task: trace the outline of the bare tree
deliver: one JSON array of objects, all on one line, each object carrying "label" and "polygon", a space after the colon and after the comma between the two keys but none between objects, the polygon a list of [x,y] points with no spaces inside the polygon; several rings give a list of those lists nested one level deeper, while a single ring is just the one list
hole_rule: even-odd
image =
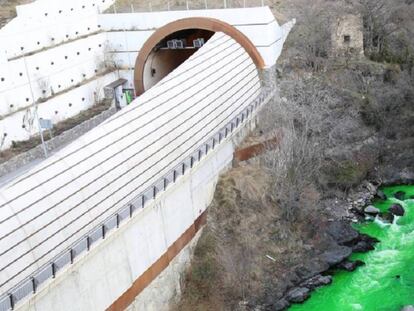
[{"label": "bare tree", "polygon": [[323,0],[312,1],[298,0],[294,2],[299,9],[298,23],[291,35],[295,41],[295,47],[299,58],[304,60],[304,65],[314,71],[318,71],[323,69],[329,53],[331,42],[331,26],[333,15],[331,10],[325,5]]},{"label": "bare tree", "polygon": [[332,126],[328,117],[330,107],[335,101],[328,88],[319,87],[316,93],[314,83],[319,83],[313,81],[311,85],[306,85],[306,81],[298,80],[289,82],[285,89],[284,95],[281,99],[275,98],[273,104],[268,106],[262,117],[263,124],[269,129],[283,131],[283,138],[278,149],[272,151],[268,151],[264,157],[264,164],[269,174],[272,178],[272,187],[271,192],[275,200],[284,211],[284,218],[289,221],[295,220],[300,209],[309,209],[314,202],[304,199],[310,192],[314,192],[321,169],[325,150],[329,144],[326,134]]},{"label": "bare tree", "polygon": [[364,46],[366,54],[377,60],[384,60],[394,62],[409,62],[414,53],[413,49],[414,47],[412,38],[414,26],[412,16],[414,13],[414,8],[407,1],[401,0],[387,1],[389,0],[358,0],[358,6],[359,10],[362,14],[364,23]]}]

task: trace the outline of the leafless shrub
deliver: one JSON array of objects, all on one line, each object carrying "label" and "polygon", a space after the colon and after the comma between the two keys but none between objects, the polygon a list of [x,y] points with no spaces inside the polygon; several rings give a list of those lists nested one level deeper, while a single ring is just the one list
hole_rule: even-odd
[{"label": "leafless shrub", "polygon": [[241,239],[243,244],[241,245],[230,247],[227,245],[223,247],[220,247],[218,252],[219,260],[223,267],[223,279],[225,288],[232,289],[232,294],[240,299],[245,300],[249,295],[249,289],[251,285],[251,272],[252,270],[254,253],[253,252],[251,236],[246,233]]},{"label": "leafless shrub", "polygon": [[295,58],[302,62],[301,67],[315,71],[323,70],[327,65],[328,58],[331,47],[331,26],[332,22],[335,17],[335,13],[330,6],[326,5],[324,0],[311,1],[301,0],[297,0],[293,2],[297,10],[296,15],[298,22],[290,36],[291,41],[294,41],[295,54],[296,54]]},{"label": "leafless shrub", "polygon": [[116,57],[114,51],[116,51],[116,49],[109,42],[105,42],[103,49],[103,58],[100,54],[95,57],[95,61],[96,67],[97,67],[99,72],[104,72],[118,70],[120,69],[120,64],[117,62]]},{"label": "leafless shrub", "polygon": [[22,122],[22,126],[25,130],[27,132],[30,134],[32,134],[34,129],[34,125],[35,121],[37,106],[32,107],[34,108],[29,108],[25,110],[25,114],[23,115]]},{"label": "leafless shrub", "polygon": [[383,61],[410,65],[410,70],[414,63],[414,43],[412,39],[414,32],[413,27],[414,25],[412,17],[414,13],[414,8],[408,1],[402,0],[396,0],[392,1],[384,0],[357,0],[358,10],[362,13],[364,22],[364,46],[366,55],[370,56],[372,60]]},{"label": "leafless shrub", "polygon": [[[328,90],[321,87],[315,93],[315,80],[308,85],[305,80],[292,81],[285,89],[284,97],[275,99],[273,103],[269,105],[263,114],[262,121],[268,129],[283,131],[283,138],[278,149],[267,152],[263,161],[268,174],[272,177],[272,186],[271,193],[274,199],[284,211],[283,217],[288,221],[293,221],[299,216],[301,208],[304,212],[312,210],[317,201],[304,198],[317,197],[317,193],[315,189],[322,165],[325,151],[329,143],[325,134],[331,127],[329,115],[329,110],[335,101]],[[314,192],[312,196],[307,195]]]},{"label": "leafless shrub", "polygon": [[47,79],[49,78],[39,78],[37,81],[37,85],[39,90],[40,90],[42,94],[40,98],[38,99],[40,102],[44,101],[47,96],[47,94],[49,90],[50,86],[50,81]]}]

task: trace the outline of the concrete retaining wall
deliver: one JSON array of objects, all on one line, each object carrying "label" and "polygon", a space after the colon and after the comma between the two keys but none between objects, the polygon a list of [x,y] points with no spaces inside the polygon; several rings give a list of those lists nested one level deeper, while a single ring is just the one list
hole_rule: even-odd
[{"label": "concrete retaining wall", "polygon": [[[171,182],[173,170],[179,171],[183,161],[189,161],[191,157],[200,159],[199,152],[206,153],[205,145],[208,141],[211,150],[214,136],[216,143],[228,137],[228,130],[224,131],[233,122],[230,133],[244,121],[243,126],[263,92],[255,65],[240,45],[232,44],[233,40],[223,34],[217,33],[214,40],[208,42],[196,53],[163,80],[121,111],[39,164],[33,166],[24,173],[2,185],[0,200],[0,219],[3,225],[0,229],[0,287],[4,290],[25,281],[33,273],[39,279],[43,279],[43,267],[50,267],[50,261],[61,257],[67,263],[67,249],[76,245],[84,248],[84,237],[100,234],[101,222],[112,228],[112,214],[135,203],[138,210],[139,197],[153,197],[153,185],[162,190],[165,177]],[[220,44],[224,40],[231,48],[222,51]],[[47,269],[46,275],[51,276]]]},{"label": "concrete retaining wall", "polygon": [[[231,163],[234,149],[232,141],[228,141],[207,157],[175,186],[171,188],[149,206],[144,209],[130,221],[91,250],[86,256],[82,258],[63,273],[57,276],[55,280],[25,303],[19,306],[16,310],[103,310],[109,308],[113,303],[133,286],[134,282],[150,267],[167,253],[169,249],[180,237],[185,231],[193,225],[195,219],[205,211],[211,202],[219,174]],[[142,297],[139,297],[131,308],[145,310],[142,306],[147,306],[156,310],[173,296],[174,290],[167,289],[163,296],[153,290],[158,286],[172,286],[178,281],[174,278],[179,274],[175,274],[170,278],[159,280],[144,292]],[[187,259],[182,262],[179,258],[175,259],[183,265],[188,264],[189,257],[184,254],[180,254]],[[171,274],[172,270],[167,270],[165,274]],[[174,265],[169,268],[174,270]]]},{"label": "concrete retaining wall", "polygon": [[186,271],[190,266],[193,254],[203,230],[200,230],[191,241],[170,263],[167,268],[150,283],[134,300],[125,311],[165,311],[169,310],[171,305],[179,301],[183,289],[182,287]]},{"label": "concrete retaining wall", "polygon": [[128,310],[167,310],[170,302],[178,298],[180,291],[180,276],[190,262],[193,249],[200,234],[203,222],[196,223],[198,218],[205,213],[213,198],[216,185],[220,174],[230,166],[236,145],[257,125],[253,118],[245,127],[240,128],[235,136],[222,144],[199,163],[187,174],[180,178],[174,186],[170,188],[133,218],[104,240],[68,268],[58,274],[52,283],[42,289],[35,295],[17,306],[16,310],[26,311],[43,310],[122,310],[128,307]]},{"label": "concrete retaining wall", "polygon": [[[76,139],[95,127],[111,116],[116,112],[116,108],[111,108],[90,119],[85,121],[78,125],[47,141],[46,146],[48,152],[52,152],[57,149],[60,148]],[[21,171],[27,165],[36,160],[44,159],[44,154],[43,147],[40,145],[26,152],[16,156],[4,163],[0,164],[0,177],[10,173],[15,173],[20,170]]]},{"label": "concrete retaining wall", "polygon": [[[126,87],[133,89],[133,70],[140,48],[156,29],[172,21],[186,17],[213,17],[229,23],[246,35],[256,47],[265,61],[267,67],[272,67],[280,54],[287,35],[294,22],[279,26],[269,8],[263,7],[244,9],[178,11],[160,12],[113,14],[98,14],[110,6],[115,0],[105,0],[58,2],[50,0],[38,0],[30,4],[18,7],[18,16],[0,30],[0,39],[2,43],[0,50],[0,126],[0,151],[9,148],[13,141],[24,141],[38,133],[38,125],[37,118],[49,119],[55,124],[91,107],[103,94],[103,87],[121,77],[128,79]],[[112,71],[115,67],[129,73],[123,74],[118,71]],[[32,105],[38,103],[37,109]]]}]

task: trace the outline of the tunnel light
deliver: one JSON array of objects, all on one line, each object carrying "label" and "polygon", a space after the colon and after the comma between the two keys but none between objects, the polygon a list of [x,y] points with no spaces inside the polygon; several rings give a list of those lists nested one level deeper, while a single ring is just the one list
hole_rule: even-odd
[{"label": "tunnel light", "polygon": [[169,40],[168,42],[167,40],[167,45],[168,49],[173,49],[177,48],[175,46],[175,40]]},{"label": "tunnel light", "polygon": [[186,40],[184,39],[174,39],[172,40],[168,40],[167,43],[167,48],[170,49],[184,49],[186,45]]},{"label": "tunnel light", "polygon": [[200,38],[193,40],[193,47],[196,48],[201,48],[204,44],[205,43],[204,38]]},{"label": "tunnel light", "polygon": [[175,40],[177,50],[178,49],[183,49],[185,45],[184,40]]}]

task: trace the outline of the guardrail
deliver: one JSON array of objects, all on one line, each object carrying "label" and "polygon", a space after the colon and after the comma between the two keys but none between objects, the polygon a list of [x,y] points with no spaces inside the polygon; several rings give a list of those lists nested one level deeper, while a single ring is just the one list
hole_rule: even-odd
[{"label": "guardrail", "polygon": [[[269,5],[268,0],[213,0],[215,1],[207,0],[178,0],[174,1],[170,0],[153,0],[144,2],[140,5],[133,0],[130,0],[129,3],[122,5],[113,4],[105,13],[131,13],[161,11],[191,10],[216,9],[236,8],[259,7]],[[141,6],[145,3],[148,6]]]},{"label": "guardrail", "polygon": [[109,234],[119,227],[123,223],[134,216],[138,211],[146,207],[149,203],[157,198],[161,192],[165,191],[177,181],[181,177],[187,173],[210,152],[225,140],[233,135],[238,128],[249,120],[257,109],[265,103],[273,96],[273,92],[267,89],[263,89],[261,93],[252,104],[247,107],[222,128],[203,143],[196,150],[125,206],[109,217],[83,237],[73,244],[65,251],[61,253],[48,263],[39,269],[29,277],[15,286],[5,295],[0,298],[0,311],[5,311],[14,310],[17,303],[32,294],[35,294],[42,285],[47,281],[56,277],[57,273],[67,266],[74,263],[75,259],[84,253],[89,251],[94,244],[103,239]]}]

